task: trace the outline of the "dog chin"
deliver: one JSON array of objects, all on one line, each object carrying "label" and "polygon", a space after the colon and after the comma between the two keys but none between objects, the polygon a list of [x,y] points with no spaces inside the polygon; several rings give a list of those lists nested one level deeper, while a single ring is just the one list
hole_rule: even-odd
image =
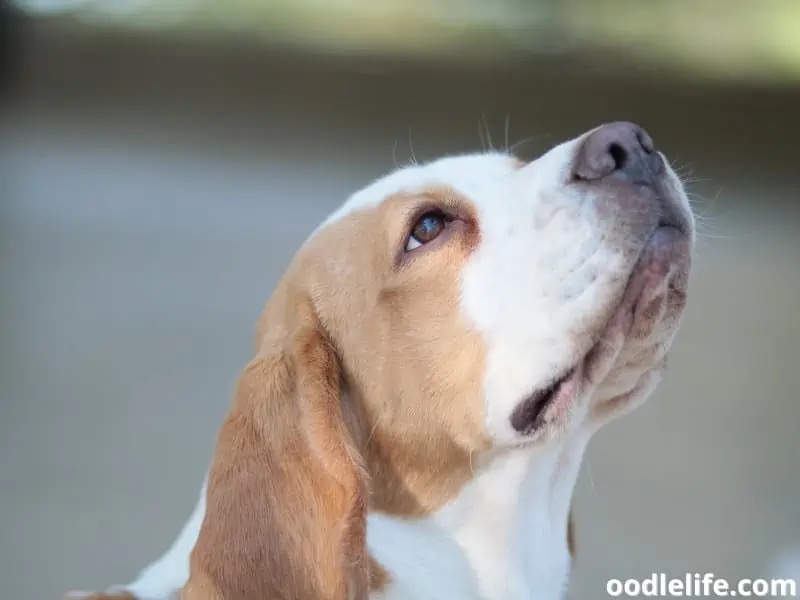
[{"label": "dog chin", "polygon": [[[511,415],[512,426],[524,436],[539,438],[545,430],[556,431],[567,429],[579,411],[577,406],[584,398],[587,403],[608,382],[605,401],[634,393],[638,399],[649,394],[652,390],[645,392],[643,380],[652,379],[648,375],[659,373],[679,315],[683,308],[691,250],[689,235],[672,225],[657,228],[649,238],[627,282],[622,298],[592,348],[562,375],[521,402]],[[638,346],[639,364],[629,364],[624,350],[627,345]],[[629,381],[629,388],[621,386],[622,381]],[[649,342],[652,352],[647,352]]]}]

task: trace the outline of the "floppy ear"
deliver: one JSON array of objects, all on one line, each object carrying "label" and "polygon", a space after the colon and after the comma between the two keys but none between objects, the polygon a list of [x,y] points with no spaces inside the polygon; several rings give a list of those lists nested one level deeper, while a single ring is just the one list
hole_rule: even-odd
[{"label": "floppy ear", "polygon": [[308,300],[298,302],[281,301],[265,319],[267,339],[239,378],[232,409],[220,432],[208,483],[207,511],[191,561],[190,577],[181,598],[188,600],[366,600],[369,592],[369,568],[365,541],[367,477],[342,416],[339,361]]}]

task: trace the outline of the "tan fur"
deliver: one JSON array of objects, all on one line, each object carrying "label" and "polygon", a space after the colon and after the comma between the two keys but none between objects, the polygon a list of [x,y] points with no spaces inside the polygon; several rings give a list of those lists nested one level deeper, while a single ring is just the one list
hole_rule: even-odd
[{"label": "tan fur", "polygon": [[[439,508],[455,496],[471,476],[471,455],[489,447],[483,429],[481,382],[485,349],[480,338],[462,321],[458,307],[461,268],[479,236],[469,203],[448,190],[436,189],[423,196],[398,196],[326,227],[302,248],[283,278],[259,322],[258,353],[241,375],[229,416],[221,429],[208,484],[207,512],[191,562],[191,575],[182,600],[366,599],[370,588],[385,586],[389,577],[365,552],[366,510],[419,517]],[[427,204],[449,205],[458,216],[437,247],[404,255],[403,249],[416,212]]]}]

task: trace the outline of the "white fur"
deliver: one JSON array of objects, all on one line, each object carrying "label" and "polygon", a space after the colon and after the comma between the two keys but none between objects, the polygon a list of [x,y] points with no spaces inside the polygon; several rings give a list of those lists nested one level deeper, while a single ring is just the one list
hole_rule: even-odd
[{"label": "white fur", "polygon": [[383,600],[468,600],[475,599],[520,600],[561,598],[567,586],[570,562],[567,540],[567,521],[570,502],[587,436],[579,434],[563,445],[545,450],[533,447],[502,451],[476,468],[476,477],[453,502],[425,521],[408,521],[377,515],[369,517],[368,546],[377,560],[388,567],[395,582],[378,599]]},{"label": "white fur", "polygon": [[[603,311],[619,297],[619,275],[631,267],[624,234],[608,240],[625,225],[609,215],[601,219],[589,193],[565,185],[569,164],[581,138],[560,145],[522,169],[512,157],[497,153],[450,157],[428,164],[404,167],[356,193],[320,227],[356,211],[380,204],[388,195],[447,184],[475,204],[482,241],[464,269],[462,287],[462,310],[487,341],[487,368],[483,383],[488,430],[499,449],[475,465],[476,475],[455,500],[431,517],[413,522],[371,514],[368,523],[369,550],[391,575],[391,584],[374,600],[561,600],[566,592],[570,565],[567,537],[568,512],[583,453],[594,428],[573,414],[576,426],[549,444],[525,444],[509,424],[509,416],[520,400],[559,375],[587,350],[597,329],[592,321],[609,316]],[[164,600],[181,587],[188,577],[188,562],[205,508],[203,496],[175,544],[132,583],[121,587],[146,600]]]}]

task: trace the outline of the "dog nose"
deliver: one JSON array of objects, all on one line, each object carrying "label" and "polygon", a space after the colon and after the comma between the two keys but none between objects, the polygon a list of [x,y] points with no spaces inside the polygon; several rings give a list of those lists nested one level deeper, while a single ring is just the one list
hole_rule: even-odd
[{"label": "dog nose", "polygon": [[660,176],[664,171],[664,164],[661,156],[655,149],[652,138],[638,125],[626,122],[618,122],[601,126],[587,136],[577,152],[573,166],[573,174],[576,180],[592,182],[609,176],[633,183],[646,186],[655,186]]}]

